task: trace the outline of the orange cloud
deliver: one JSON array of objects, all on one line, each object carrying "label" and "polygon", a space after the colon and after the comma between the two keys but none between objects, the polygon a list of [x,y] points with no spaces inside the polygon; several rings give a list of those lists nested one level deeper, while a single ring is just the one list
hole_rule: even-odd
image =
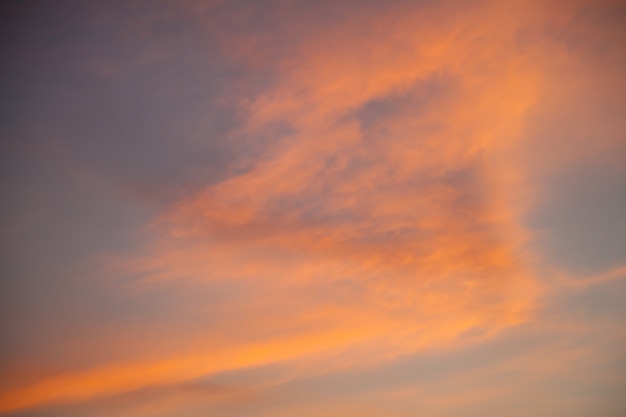
[{"label": "orange cloud", "polygon": [[[321,31],[312,30],[318,22],[298,22],[304,29],[291,41],[290,27],[267,38],[241,35],[234,41],[231,56],[274,71],[276,81],[246,103],[247,123],[229,138],[235,147],[248,145],[253,137],[273,137],[265,143],[255,143],[255,156],[243,172],[182,198],[156,223],[161,238],[146,249],[146,253],[120,262],[123,272],[144,274],[143,286],[160,280],[222,283],[236,281],[252,291],[238,293],[227,307],[220,307],[220,322],[206,330],[211,336],[198,335],[198,345],[172,357],[143,363],[134,361],[43,380],[22,388],[14,387],[0,395],[0,410],[5,412],[50,403],[80,401],[166,383],[174,383],[226,371],[284,361],[304,364],[319,360],[330,370],[350,365],[366,366],[425,349],[454,344],[463,333],[476,328],[488,335],[528,319],[542,290],[532,274],[524,244],[528,235],[519,218],[533,201],[527,171],[517,156],[527,115],[550,84],[542,66],[553,45],[542,39],[525,45],[519,38],[523,30],[565,18],[529,2],[480,2],[457,11],[442,5],[378,7],[354,11],[356,18],[328,23]],[[250,46],[270,49],[277,38],[290,45],[279,59],[253,53]]]}]

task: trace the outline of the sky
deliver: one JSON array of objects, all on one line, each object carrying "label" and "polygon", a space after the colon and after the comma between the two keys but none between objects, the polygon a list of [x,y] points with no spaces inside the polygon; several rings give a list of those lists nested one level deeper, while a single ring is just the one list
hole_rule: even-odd
[{"label": "sky", "polygon": [[0,190],[0,416],[5,417],[527,417],[622,417],[626,413],[626,11],[621,0],[316,0],[55,0],[5,0],[0,7]]}]

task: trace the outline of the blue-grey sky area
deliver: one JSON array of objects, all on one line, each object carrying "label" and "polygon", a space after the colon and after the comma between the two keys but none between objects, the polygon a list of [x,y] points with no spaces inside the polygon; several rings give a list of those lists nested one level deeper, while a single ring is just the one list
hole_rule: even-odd
[{"label": "blue-grey sky area", "polygon": [[355,417],[622,416],[626,414],[626,221],[626,51],[626,8],[621,1],[405,1],[212,0],[6,1],[0,7],[0,190],[0,417],[330,416]]}]

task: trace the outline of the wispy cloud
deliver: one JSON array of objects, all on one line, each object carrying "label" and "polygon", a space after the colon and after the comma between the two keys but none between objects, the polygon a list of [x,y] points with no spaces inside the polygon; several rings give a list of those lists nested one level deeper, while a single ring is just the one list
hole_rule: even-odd
[{"label": "wispy cloud", "polygon": [[[108,278],[125,276],[119,291],[139,291],[143,288],[190,288],[212,300],[197,304],[194,317],[207,328],[182,340],[163,356],[130,357],[9,387],[0,394],[0,412],[89,401],[164,386],[181,387],[190,381],[282,363],[292,370],[288,382],[352,370],[374,369],[418,353],[470,346],[523,323],[536,322],[543,295],[551,297],[547,261],[533,250],[534,232],[526,218],[545,196],[539,181],[576,164],[586,156],[595,161],[612,161],[606,156],[623,146],[622,130],[612,117],[607,136],[585,152],[582,138],[565,145],[557,139],[539,145],[536,132],[550,132],[555,123],[544,116],[577,113],[569,93],[591,91],[590,75],[605,72],[581,64],[586,40],[614,39],[623,32],[612,26],[604,30],[593,25],[598,16],[581,18],[592,5],[587,2],[543,4],[531,1],[503,2],[368,2],[269,2],[262,7],[252,2],[202,4],[190,1],[150,7],[141,3],[116,25],[130,42],[142,44],[142,55],[124,67],[100,65],[99,77],[117,79],[134,68],[171,68],[172,56],[182,56],[186,66],[217,60],[206,80],[190,67],[191,81],[166,82],[158,97],[187,97],[205,81],[228,86],[210,88],[211,100],[190,98],[194,114],[217,113],[232,118],[224,122],[186,124],[175,118],[186,136],[166,143],[149,172],[161,172],[159,162],[170,147],[176,155],[207,150],[206,164],[220,169],[201,168],[202,157],[187,168],[179,161],[162,171],[176,171],[176,181],[186,182],[167,195],[140,248],[109,258]],[[525,368],[536,379],[560,364],[566,369],[589,350],[548,350],[481,371],[460,372],[446,379],[446,387],[471,385],[466,382]],[[432,414],[437,401],[460,405],[512,395],[483,384],[475,389],[453,395],[433,393]],[[180,41],[197,38],[209,41],[210,58],[196,60],[175,50]],[[409,397],[423,389],[410,386],[377,393],[380,402]],[[153,307],[159,317],[166,317],[186,301],[172,295],[173,305]],[[368,415],[351,402],[333,407],[347,415]],[[579,284],[585,286],[624,274],[623,267]],[[623,91],[623,78],[607,69],[610,84]],[[163,335],[183,333],[169,320]],[[131,415],[160,415],[151,408]],[[558,70],[570,65],[573,72],[562,77]],[[610,102],[608,89],[596,102]],[[272,385],[270,378],[250,391]],[[370,415],[386,414],[372,405]],[[584,120],[597,120],[595,108]],[[606,2],[598,10],[611,10],[612,3]],[[172,411],[181,403],[173,397]]]}]

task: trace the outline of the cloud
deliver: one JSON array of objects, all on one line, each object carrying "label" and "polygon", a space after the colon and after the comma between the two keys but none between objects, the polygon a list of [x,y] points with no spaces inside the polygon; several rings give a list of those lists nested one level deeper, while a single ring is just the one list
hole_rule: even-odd
[{"label": "cloud", "polygon": [[[252,3],[218,6],[186,17],[193,20],[193,29],[216,35],[213,53],[249,75],[262,71],[263,79],[249,95],[236,88],[220,90],[218,103],[235,103],[238,125],[216,134],[239,158],[222,173],[178,196],[152,224],[150,239],[139,251],[115,258],[110,274],[138,277],[134,286],[192,286],[199,294],[228,293],[227,301],[213,300],[198,308],[198,319],[208,322],[206,330],[164,358],[138,358],[40,380],[0,394],[0,410],[5,412],[52,403],[79,402],[165,384],[180,384],[197,378],[284,362],[301,372],[296,376],[378,366],[410,354],[487,339],[502,330],[525,322],[534,315],[543,289],[533,267],[537,257],[527,249],[533,232],[524,225],[524,217],[537,200],[536,178],[529,168],[550,166],[545,160],[529,166],[528,121],[534,110],[561,104],[562,96],[547,104],[544,100],[555,89],[557,63],[573,61],[562,40],[550,33],[565,28],[579,9],[543,6],[535,2],[399,2],[383,7],[379,2],[320,2],[313,6],[279,0],[261,11]],[[160,16],[141,26],[147,33],[182,30],[179,25],[159,26]],[[229,31],[212,20],[225,15],[247,29]],[[197,10],[197,4],[188,2],[180,10]]]}]

